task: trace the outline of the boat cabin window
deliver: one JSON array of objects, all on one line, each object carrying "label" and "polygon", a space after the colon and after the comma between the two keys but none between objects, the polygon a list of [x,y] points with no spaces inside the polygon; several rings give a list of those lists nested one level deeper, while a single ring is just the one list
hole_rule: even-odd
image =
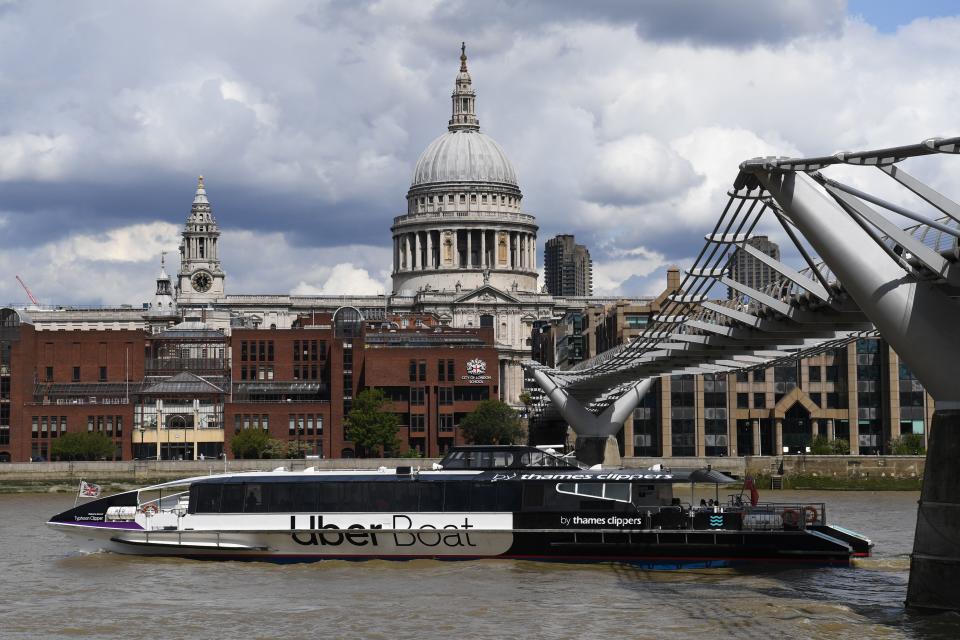
[{"label": "boat cabin window", "polygon": [[486,469],[509,468],[514,466],[515,453],[511,451],[481,450],[452,451],[443,462],[443,469]]},{"label": "boat cabin window", "polygon": [[470,446],[456,448],[450,451],[441,462],[444,469],[479,469],[484,470],[510,468],[555,468],[576,469],[580,468],[575,461],[563,458],[555,454],[530,447],[510,446]]},{"label": "boat cabin window", "polygon": [[556,486],[557,492],[591,498],[617,501],[622,502],[631,502],[631,483],[624,483],[583,482],[579,483],[558,483]]},{"label": "boat cabin window", "polygon": [[460,481],[452,482],[384,482],[346,481],[340,482],[199,483],[191,486],[189,512],[197,514],[218,513],[247,513],[270,512],[276,513],[319,512],[454,512],[473,511],[488,512],[519,511],[521,507],[522,485],[518,483],[499,483]]},{"label": "boat cabin window", "polygon": [[521,466],[526,467],[568,468],[572,465],[570,463],[555,455],[543,451],[537,450],[524,452],[521,456]]}]

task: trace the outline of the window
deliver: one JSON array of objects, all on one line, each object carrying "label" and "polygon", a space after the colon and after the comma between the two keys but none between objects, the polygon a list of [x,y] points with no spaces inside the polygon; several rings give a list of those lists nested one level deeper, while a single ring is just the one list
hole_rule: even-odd
[{"label": "window", "polygon": [[241,361],[248,361],[248,345],[247,341],[241,341],[241,355],[240,357]]},{"label": "window", "polygon": [[301,344],[299,340],[295,341],[294,340],[293,361],[300,361],[301,351],[300,344]]},{"label": "window", "polygon": [[426,364],[426,360],[419,360],[419,381],[424,382],[427,380],[426,375],[427,369]]},{"label": "window", "polygon": [[454,394],[454,389],[451,387],[438,387],[438,403],[441,405],[449,405],[453,404]]},{"label": "window", "polygon": [[456,386],[454,389],[454,397],[456,401],[478,401],[489,400],[489,386],[472,385],[470,386]]},{"label": "window", "polygon": [[410,389],[410,404],[416,406],[423,406],[425,403],[425,388],[421,387],[414,387]]},{"label": "window", "polygon": [[585,482],[583,483],[558,483],[555,488],[559,493],[563,493],[585,497],[623,502],[631,502],[630,494],[631,486],[629,483],[617,483]]},{"label": "window", "polygon": [[450,359],[447,362],[447,380],[451,382],[455,381],[454,372],[454,360]]},{"label": "window", "polygon": [[451,414],[441,414],[439,417],[439,432],[444,433],[452,433],[454,430],[454,416]]},{"label": "window", "polygon": [[445,365],[445,360],[438,360],[438,381],[443,382],[447,380],[445,374],[446,370]]},{"label": "window", "polygon": [[765,382],[765,375],[766,371],[763,369],[758,369],[753,371],[753,378],[754,382]]},{"label": "window", "polygon": [[736,373],[736,381],[742,383],[749,382],[749,375],[747,371],[743,370],[738,370]]},{"label": "window", "polygon": [[766,408],[766,399],[765,393],[754,393],[754,408]]},{"label": "window", "polygon": [[100,366],[99,369],[99,381],[103,382],[107,380],[107,367],[105,366]]},{"label": "window", "polygon": [[409,360],[409,382],[416,382],[417,376],[417,365],[416,360]]},{"label": "window", "polygon": [[54,376],[54,370],[52,366],[47,366],[46,369],[45,374],[46,381],[52,381]]},{"label": "window", "polygon": [[810,365],[809,370],[809,382],[821,382],[821,370],[819,365]]},{"label": "window", "polygon": [[737,393],[737,408],[749,408],[749,393]]},{"label": "window", "polygon": [[421,414],[418,415],[412,414],[409,417],[409,429],[411,433],[423,433],[425,430],[425,416]]},{"label": "window", "polygon": [[75,366],[73,367],[72,376],[72,381],[76,382],[80,381],[80,368],[79,366]]}]

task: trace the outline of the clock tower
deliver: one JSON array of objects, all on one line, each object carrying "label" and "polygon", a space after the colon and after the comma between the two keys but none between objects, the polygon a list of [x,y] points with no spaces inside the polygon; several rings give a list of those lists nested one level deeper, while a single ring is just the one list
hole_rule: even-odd
[{"label": "clock tower", "polygon": [[183,232],[180,248],[180,267],[177,283],[177,301],[178,305],[205,304],[216,300],[224,295],[224,284],[225,274],[222,269],[218,253],[219,232],[205,189],[204,178],[200,175],[190,214]]}]

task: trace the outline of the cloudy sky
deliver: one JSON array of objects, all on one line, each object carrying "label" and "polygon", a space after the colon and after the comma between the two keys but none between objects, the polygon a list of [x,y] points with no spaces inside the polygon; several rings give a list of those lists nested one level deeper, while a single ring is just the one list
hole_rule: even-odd
[{"label": "cloudy sky", "polygon": [[[0,0],[0,303],[27,301],[13,275],[20,274],[44,303],[138,303],[150,299],[160,251],[175,252],[199,173],[204,175],[219,226],[229,293],[378,293],[389,289],[391,218],[405,211],[405,195],[416,159],[427,144],[445,130],[461,40],[466,40],[482,128],[505,148],[519,172],[526,211],[537,215],[541,242],[557,233],[573,233],[592,250],[597,293],[636,295],[662,290],[666,265],[690,261],[715,220],[740,160],[759,155],[808,155],[909,143],[936,135],[958,135],[960,21],[950,3],[817,0],[592,0],[313,1],[255,2],[25,2]],[[935,183],[956,183],[954,175],[924,175]]]}]

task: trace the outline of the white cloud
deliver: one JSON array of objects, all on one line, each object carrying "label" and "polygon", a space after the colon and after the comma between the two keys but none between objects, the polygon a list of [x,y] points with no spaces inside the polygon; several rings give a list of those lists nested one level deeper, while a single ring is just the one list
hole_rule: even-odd
[{"label": "white cloud", "polygon": [[[595,295],[618,295],[626,281],[634,277],[643,278],[651,274],[665,263],[665,259],[663,255],[643,247],[629,249],[615,249],[607,254],[610,256],[602,261],[593,260],[593,279]],[[660,290],[664,289],[661,284]]]},{"label": "white cloud", "polygon": [[0,137],[0,182],[25,179],[32,180],[50,181],[66,176],[76,156],[76,145],[71,136],[65,133],[52,135],[25,131]]},{"label": "white cloud", "polygon": [[325,281],[319,286],[300,281],[291,293],[295,295],[372,295],[383,294],[386,289],[384,283],[371,277],[366,269],[358,268],[349,262],[334,265]]},{"label": "white cloud", "polygon": [[[0,58],[5,59],[0,110],[0,188],[4,188],[4,269],[19,269],[47,299],[67,302],[94,297],[116,301],[149,299],[157,251],[176,247],[181,214],[166,215],[150,198],[129,198],[129,225],[95,214],[71,216],[62,241],[21,230],[49,211],[97,211],[88,194],[155,182],[161,176],[213,173],[250,194],[242,212],[218,211],[228,291],[337,290],[339,281],[366,290],[389,288],[389,219],[405,209],[404,195],[417,155],[445,127],[462,32],[471,33],[468,49],[483,130],[501,143],[520,172],[525,208],[537,216],[541,239],[570,231],[589,246],[597,266],[597,291],[616,292],[693,253],[719,213],[740,161],[755,155],[810,155],[915,142],[932,135],[955,135],[960,88],[960,19],[919,20],[888,35],[859,20],[842,21],[842,2],[712,3],[693,16],[690,2],[651,3],[496,3],[497,11],[465,1],[408,4],[383,0],[373,3],[206,4],[190,8],[190,21],[167,5],[135,3],[129,11],[95,12],[80,3],[54,9],[32,2],[0,14]],[[958,196],[950,156],[919,164],[916,173],[950,195]],[[886,180],[877,170],[841,169],[836,173],[856,186],[886,190]],[[295,219],[274,202],[318,203],[315,217]],[[22,187],[37,182],[50,187],[49,195]],[[51,45],[37,56],[36,33]],[[885,196],[898,202],[913,202],[892,191]],[[0,294],[20,295],[0,281]]]},{"label": "white cloud", "polygon": [[589,167],[583,192],[586,199],[595,202],[628,205],[639,205],[655,203],[685,190],[696,184],[699,180],[690,163],[670,148],[652,136],[635,134],[603,144],[596,152],[596,158]]}]

